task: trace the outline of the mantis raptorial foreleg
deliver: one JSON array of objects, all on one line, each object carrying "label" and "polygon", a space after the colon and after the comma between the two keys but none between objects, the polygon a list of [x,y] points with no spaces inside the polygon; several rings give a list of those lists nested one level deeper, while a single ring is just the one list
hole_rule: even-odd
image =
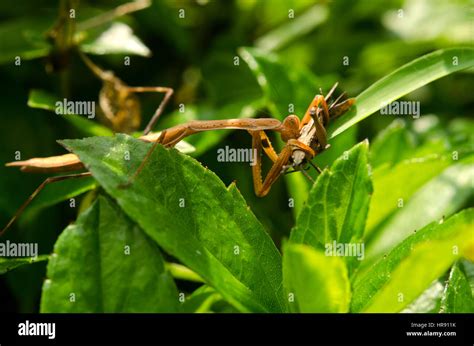
[{"label": "mantis raptorial foreleg", "polygon": [[258,197],[262,197],[267,195],[272,185],[278,178],[282,172],[283,168],[288,161],[291,155],[292,151],[291,146],[286,145],[280,153],[274,162],[270,170],[267,174],[262,184],[262,167],[261,160],[262,140],[261,136],[259,132],[252,132],[252,148],[255,150],[256,156],[252,169],[254,188],[255,192]]},{"label": "mantis raptorial foreleg", "polygon": [[[312,117],[314,121],[314,125],[316,129],[316,136],[318,139],[320,145],[323,150],[326,148],[327,142],[327,135],[324,123],[327,123],[329,120],[329,111],[325,99],[321,96],[315,98],[315,107],[312,108],[309,113],[311,117]],[[324,119],[322,124],[319,117],[320,111],[318,107],[321,103],[322,107],[322,111]]]},{"label": "mantis raptorial foreleg", "polygon": [[48,184],[69,179],[73,179],[92,176],[91,172],[85,172],[83,173],[73,174],[53,177],[49,177],[42,182],[36,189],[26,200],[21,206],[15,213],[8,223],[2,230],[0,233],[1,237],[6,231],[15,221],[18,217],[23,211],[43,189]]},{"label": "mantis raptorial foreleg", "polygon": [[[271,142],[269,138],[264,131],[258,131],[258,133],[260,137],[260,141],[263,149],[267,155],[272,161],[272,162],[276,162],[278,158],[278,155],[274,149]],[[253,136],[252,132],[248,132],[252,135]]]}]

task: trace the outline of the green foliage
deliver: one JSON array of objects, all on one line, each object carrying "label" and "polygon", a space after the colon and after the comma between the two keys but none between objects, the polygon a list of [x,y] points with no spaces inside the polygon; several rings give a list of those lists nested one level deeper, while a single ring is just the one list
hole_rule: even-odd
[{"label": "green foliage", "polygon": [[[371,246],[367,250],[367,256],[370,257],[374,256],[392,248],[412,232],[422,227],[434,219],[441,219],[453,214],[457,210],[474,194],[474,188],[471,183],[474,179],[474,173],[472,167],[474,160],[470,160],[453,165],[431,180],[415,193],[402,208],[385,223],[382,230],[372,238]],[[435,203],[429,203],[434,200],[438,201]]]},{"label": "green foliage", "polygon": [[474,209],[468,209],[450,218],[441,224],[434,222],[407,238],[387,255],[364,273],[358,276],[354,282],[353,300],[351,309],[356,312],[360,311],[369,312],[397,312],[401,310],[409,303],[423,292],[433,281],[439,277],[462,255],[472,259],[474,246],[472,231],[474,215]]},{"label": "green foliage", "polygon": [[450,313],[474,313],[474,299],[472,291],[468,281],[459,263],[456,263],[451,269],[448,280],[446,284],[446,288],[443,294],[441,308],[441,312]]},{"label": "green foliage", "polygon": [[[215,307],[214,306],[218,303],[223,301],[222,296],[218,293],[211,286],[203,285],[194,291],[191,296],[189,296],[183,305],[182,311],[189,313],[199,313],[214,312]],[[220,312],[219,310],[215,312]]]},{"label": "green foliage", "polygon": [[[123,210],[142,227],[144,231],[164,249],[197,273],[235,306],[242,311],[285,311],[281,281],[281,261],[280,256],[272,241],[256,218],[248,209],[243,198],[233,184],[227,189],[216,175],[202,167],[198,162],[177,152],[160,146],[154,151],[149,163],[128,188],[122,186],[144,158],[149,145],[125,135],[118,135],[114,138],[104,137],[93,137],[80,140],[66,140],[61,142],[78,155],[106,191],[115,198]],[[130,162],[123,159],[126,152],[132,153]],[[156,184],[157,179],[164,184]]]},{"label": "green foliage", "polygon": [[351,292],[347,269],[343,260],[338,257],[327,257],[324,252],[305,245],[291,244],[284,248],[283,266],[284,279],[290,305],[293,311],[307,313],[312,312],[329,313],[348,312],[349,310]]},{"label": "green foliage", "polygon": [[160,250],[143,232],[138,226],[131,222],[121,210],[112,202],[100,197],[91,207],[80,216],[75,224],[67,227],[58,239],[48,264],[47,278],[43,286],[41,308],[42,312],[168,312],[179,310],[178,294],[172,278],[166,270]]},{"label": "green foliage", "polygon": [[437,79],[454,72],[469,68],[474,66],[474,49],[470,48],[453,48],[449,49],[436,51],[421,57],[401,67],[395,71],[372,85],[363,92],[357,96],[356,106],[343,118],[339,120],[338,124],[334,126],[331,136],[336,136],[391,102]]},{"label": "green foliage", "polygon": [[[308,201],[298,218],[295,227],[292,231],[290,239],[292,242],[308,244],[315,248],[324,248],[326,244],[330,244],[334,241],[338,243],[359,243],[362,239],[372,191],[372,186],[368,169],[368,142],[362,142],[354,147],[333,163],[330,170],[324,170],[317,180],[309,195]],[[354,265],[357,263],[351,260]]]},{"label": "green foliage", "polygon": [[41,37],[41,33],[47,30],[52,21],[54,21],[54,17],[47,18],[35,16],[36,17],[25,18],[18,20],[9,21],[1,23],[0,28],[0,37],[2,38],[0,41],[0,63],[5,63],[13,61],[17,57],[21,57],[24,59],[32,59],[45,56],[49,53],[49,45]]}]

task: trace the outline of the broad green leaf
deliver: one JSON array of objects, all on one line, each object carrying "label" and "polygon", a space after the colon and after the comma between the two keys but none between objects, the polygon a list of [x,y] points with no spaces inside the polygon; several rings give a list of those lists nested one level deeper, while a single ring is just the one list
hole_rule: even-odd
[{"label": "broad green leaf", "polygon": [[[116,135],[116,137],[94,137],[81,140],[66,140],[61,143],[77,154],[105,190],[116,199],[123,210],[145,230],[166,252],[175,257],[201,277],[227,300],[241,311],[286,311],[286,306],[283,297],[281,270],[281,257],[271,239],[256,218],[249,210],[243,198],[233,184],[228,190],[217,177],[193,159],[173,149],[166,149],[159,145],[131,186],[127,188],[122,187],[142,161],[150,145],[125,135]],[[130,160],[123,160],[126,152],[130,153]]]},{"label": "broad green leaf", "polygon": [[295,173],[291,174],[284,175],[285,182],[288,190],[289,198],[291,198],[288,203],[292,202],[292,209],[294,218],[296,219],[303,209],[308,199],[309,193],[311,189],[311,182],[301,173]]},{"label": "broad green leaf", "polygon": [[255,46],[265,51],[275,51],[285,46],[296,39],[309,33],[322,23],[325,22],[328,17],[328,11],[327,6],[317,4],[307,10],[303,13],[296,16],[280,26],[267,33],[255,41]]},{"label": "broad green leaf", "polygon": [[[109,136],[113,135],[113,131],[102,125],[101,125],[94,121],[87,119],[87,117],[73,114],[67,114],[63,115],[54,115],[64,119],[69,122],[80,131],[86,135],[93,136]],[[33,108],[37,108],[55,112],[56,108],[56,102],[62,102],[58,98],[44,91],[32,89],[29,95],[28,106]]]},{"label": "broad green leaf", "polygon": [[0,275],[5,273],[18,267],[23,265],[30,264],[47,260],[48,259],[48,255],[41,255],[36,257],[32,257],[12,258],[0,257]]},{"label": "broad green leaf", "polygon": [[433,220],[437,220],[451,215],[461,208],[468,198],[474,195],[474,175],[473,164],[474,160],[470,159],[450,167],[434,178],[426,184],[419,190],[407,201],[397,211],[384,225],[371,240],[367,248],[367,253],[366,257],[368,260],[387,252],[409,235],[415,230],[419,229],[426,225]]},{"label": "broad green leaf", "polygon": [[300,213],[295,226],[291,233],[290,241],[310,245],[316,248],[325,248],[327,244],[332,244],[334,240],[338,243],[356,243],[362,240],[372,189],[371,180],[369,176],[368,157],[368,142],[364,141],[355,146],[341,157],[334,162],[330,169],[326,169],[318,178],[310,192],[307,204]]},{"label": "broad green leaf", "polygon": [[374,192],[372,197],[367,220],[366,232],[369,237],[382,222],[397,210],[403,201],[408,201],[415,192],[430,180],[439,174],[452,163],[452,160],[445,156],[433,155],[427,157],[407,160],[403,161],[392,167],[387,164],[377,167],[373,172],[372,177]]},{"label": "broad green leaf", "polygon": [[470,285],[459,263],[456,263],[451,269],[442,300],[440,312],[451,313],[474,313],[474,300]]},{"label": "broad green leaf", "polygon": [[462,256],[474,258],[474,240],[472,234],[474,215],[474,209],[466,209],[450,218],[441,224],[433,222],[406,239],[383,258],[362,274],[356,276],[353,285],[353,298],[351,304],[351,310],[355,312],[399,312],[419,296],[437,279],[446,272],[453,263]]},{"label": "broad green leaf", "polygon": [[178,310],[178,294],[172,278],[166,270],[162,256],[156,244],[144,234],[142,230],[124,215],[118,206],[103,197],[99,198],[87,211],[80,215],[76,223],[67,227],[57,240],[53,253],[50,257],[47,270],[47,278],[44,283],[41,304],[41,312],[173,312]]},{"label": "broad green leaf", "polygon": [[420,57],[405,65],[373,84],[360,94],[357,97],[356,105],[349,112],[339,119],[328,129],[328,137],[335,137],[355,124],[366,118],[387,104],[435,80],[455,72],[472,67],[474,66],[474,48],[449,48],[442,50],[438,50]]},{"label": "broad green leaf", "polygon": [[88,35],[81,40],[81,50],[87,53],[100,55],[113,54],[127,54],[143,56],[147,57],[151,56],[151,52],[148,48],[138,37],[134,35],[132,29],[124,23],[118,22],[114,22],[105,30],[101,28],[96,30],[91,30],[87,32],[82,32],[81,35]]},{"label": "broad green leaf", "polygon": [[292,311],[307,313],[311,312],[326,313],[348,312],[350,303],[351,292],[347,269],[343,260],[338,257],[326,256],[324,252],[305,245],[291,243],[286,245],[284,249],[283,262],[284,283],[288,297],[290,307]]},{"label": "broad green leaf", "polygon": [[406,128],[406,122],[402,120],[398,119],[390,124],[387,128],[380,132],[371,144],[370,160],[372,168],[375,168],[385,163],[391,166],[409,157],[415,148],[415,144],[413,136]]}]

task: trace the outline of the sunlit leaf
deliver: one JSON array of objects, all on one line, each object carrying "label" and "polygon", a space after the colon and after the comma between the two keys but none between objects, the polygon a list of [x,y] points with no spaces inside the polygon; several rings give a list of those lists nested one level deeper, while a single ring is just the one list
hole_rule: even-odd
[{"label": "sunlit leaf", "polygon": [[449,313],[474,313],[474,300],[472,291],[468,281],[460,263],[456,263],[452,268],[449,275],[443,295],[440,312]]},{"label": "sunlit leaf", "polygon": [[[61,142],[78,155],[106,191],[115,198],[124,211],[143,228],[145,232],[167,252],[178,259],[216,289],[224,298],[241,311],[286,311],[286,305],[283,299],[281,272],[281,258],[271,239],[250,210],[234,185],[227,189],[217,177],[194,160],[174,150],[157,146],[147,165],[128,188],[122,187],[143,159],[150,145],[125,135],[116,135],[116,137],[93,137],[80,140],[66,140]],[[125,151],[132,153],[130,160],[124,160]]]},{"label": "sunlit leaf", "polygon": [[129,220],[119,207],[101,196],[90,208],[79,217],[76,223],[67,227],[58,239],[48,265],[47,278],[44,284],[41,305],[41,312],[170,312],[177,311],[179,306],[178,294],[172,278],[166,270],[162,256],[156,244],[147,237],[139,227]]},{"label": "sunlit leaf", "polygon": [[341,258],[326,256],[324,252],[305,245],[293,244],[289,244],[284,248],[283,263],[284,281],[288,297],[290,307],[292,311],[305,313],[312,312],[325,313],[348,312],[350,303],[350,298],[351,292],[347,269],[344,262]]},{"label": "sunlit leaf", "polygon": [[[322,249],[328,244],[332,245],[334,241],[340,243],[357,243],[362,241],[372,188],[372,184],[369,176],[368,157],[368,142],[365,141],[355,146],[344,155],[336,160],[330,169],[326,169],[318,178],[310,192],[308,201],[298,217],[295,228],[291,232],[290,241],[305,244]],[[349,262],[353,263],[354,257]]]},{"label": "sunlit leaf", "polygon": [[462,256],[474,259],[474,240],[472,234],[474,215],[474,209],[467,209],[457,214],[440,224],[433,222],[406,239],[391,251],[386,257],[382,258],[373,266],[362,274],[357,276],[353,284],[353,297],[350,309],[355,312],[361,311],[368,312],[398,312],[418,297],[458,259]]},{"label": "sunlit leaf", "polygon": [[341,118],[337,120],[335,124],[329,127],[328,133],[329,137],[335,137],[350,127],[366,118],[387,104],[435,80],[455,72],[474,66],[474,49],[470,48],[448,48],[450,49],[439,50],[420,57],[410,62],[373,84],[357,96],[356,106]]},{"label": "sunlit leaf", "polygon": [[367,259],[373,258],[386,253],[414,231],[421,228],[433,220],[437,220],[451,215],[457,211],[466,201],[470,197],[474,195],[474,187],[472,183],[474,180],[473,159],[451,166],[426,184],[406,201],[402,205],[396,212],[377,233],[371,241],[367,248]]}]

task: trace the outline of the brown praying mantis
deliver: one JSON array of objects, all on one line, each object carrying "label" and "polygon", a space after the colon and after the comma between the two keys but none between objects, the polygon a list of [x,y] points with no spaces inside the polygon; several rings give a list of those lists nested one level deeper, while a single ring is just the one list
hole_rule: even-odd
[{"label": "brown praying mantis", "polygon": [[[143,168],[158,144],[168,147],[173,147],[187,136],[200,132],[213,130],[230,129],[246,130],[252,137],[252,148],[256,150],[256,162],[252,167],[254,189],[257,196],[264,197],[269,191],[278,178],[290,168],[294,171],[300,171],[310,178],[305,169],[309,162],[317,171],[322,171],[310,161],[317,155],[328,148],[326,128],[330,120],[344,114],[355,103],[355,99],[351,98],[341,101],[344,93],[328,105],[330,99],[337,86],[337,82],[324,97],[322,91],[314,97],[301,121],[296,115],[289,115],[282,121],[273,118],[209,120],[201,121],[191,121],[153,134],[151,130],[161,114],[173,91],[170,87],[128,87],[122,82],[118,83],[113,74],[103,75],[99,69],[94,72],[104,79],[104,84],[112,83],[109,87],[118,92],[118,96],[123,98],[118,109],[129,112],[128,104],[132,105],[129,100],[129,93],[142,92],[164,92],[165,96],[139,139],[146,142],[153,142],[145,157],[137,169],[130,177],[124,188],[130,185]],[[7,163],[6,166],[19,167],[25,172],[36,172],[49,173],[74,171],[86,168],[75,153],[66,155],[32,159]],[[28,205],[40,192],[47,185],[51,183],[64,180],[92,176],[91,172],[89,172],[50,177],[43,181],[17,211],[1,232],[0,236],[8,229]],[[285,144],[281,152],[277,154],[270,141],[265,131],[275,131],[279,133]],[[273,163],[263,182],[262,175],[261,160],[262,149]]]}]

